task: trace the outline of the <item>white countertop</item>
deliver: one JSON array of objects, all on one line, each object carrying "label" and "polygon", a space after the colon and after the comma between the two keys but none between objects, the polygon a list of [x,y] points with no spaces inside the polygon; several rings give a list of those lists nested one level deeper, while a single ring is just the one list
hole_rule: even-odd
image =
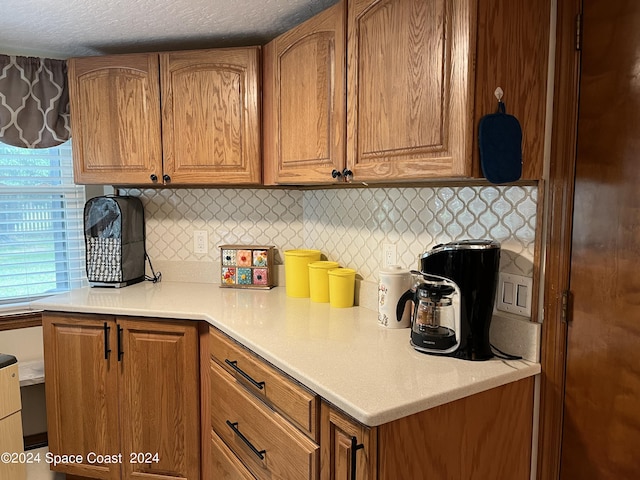
[{"label": "white countertop", "polygon": [[474,362],[419,353],[409,345],[409,329],[388,329],[378,325],[377,312],[361,307],[341,309],[286,296],[284,286],[269,290],[250,290],[222,288],[214,284],[164,282],[156,284],[145,282],[120,289],[98,288],[84,288],[34,302],[33,307],[45,310],[199,320],[203,320],[223,331],[365,425],[375,426],[477,393],[540,373],[540,364],[522,360],[508,361],[497,359],[481,362]]}]

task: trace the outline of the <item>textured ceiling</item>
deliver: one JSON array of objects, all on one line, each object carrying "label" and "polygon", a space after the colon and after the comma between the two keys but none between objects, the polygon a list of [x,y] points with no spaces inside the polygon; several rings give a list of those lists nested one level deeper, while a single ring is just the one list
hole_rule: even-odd
[{"label": "textured ceiling", "polygon": [[119,53],[230,46],[241,46],[262,44],[338,1],[336,0],[0,0],[0,53],[46,56],[58,58]]}]

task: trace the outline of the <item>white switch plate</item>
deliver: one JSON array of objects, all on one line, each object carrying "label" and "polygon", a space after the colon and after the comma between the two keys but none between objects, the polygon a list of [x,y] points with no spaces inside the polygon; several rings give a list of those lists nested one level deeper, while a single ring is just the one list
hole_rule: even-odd
[{"label": "white switch plate", "polygon": [[194,253],[199,254],[204,254],[208,253],[208,231],[195,230],[193,233]]},{"label": "white switch plate", "polygon": [[512,274],[500,273],[499,278],[496,302],[496,309],[502,311],[508,312],[527,317],[531,317],[531,308],[533,279],[530,277],[526,277]]}]

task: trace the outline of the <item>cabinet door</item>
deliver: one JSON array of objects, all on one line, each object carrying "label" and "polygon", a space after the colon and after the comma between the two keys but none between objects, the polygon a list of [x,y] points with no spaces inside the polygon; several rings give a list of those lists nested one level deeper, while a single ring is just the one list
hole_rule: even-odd
[{"label": "cabinet door", "polygon": [[136,54],[69,59],[68,64],[74,163],[74,177],[77,184],[152,184],[151,175],[162,176],[162,159],[160,129],[159,67],[157,54]]},{"label": "cabinet door", "polygon": [[337,180],[332,177],[332,170],[341,172],[345,165],[345,124],[346,120],[345,77],[345,6],[342,1],[277,38],[264,48],[264,141],[265,183],[329,183]]},{"label": "cabinet door", "polygon": [[118,319],[118,327],[121,376],[121,399],[120,412],[122,436],[123,470],[125,479],[198,479],[200,474],[199,464],[200,460],[198,338],[195,322],[141,321],[130,319]]},{"label": "cabinet door", "polygon": [[321,406],[321,480],[375,480],[377,476],[376,464],[377,460],[377,451],[376,430],[365,427],[344,414],[323,402]]},{"label": "cabinet door", "polygon": [[232,183],[237,184],[259,184],[261,179],[260,120],[260,47],[250,47],[178,52],[160,54],[162,78],[164,173],[170,177],[171,183],[192,184]]},{"label": "cabinet door", "polygon": [[[551,3],[547,0],[518,1],[478,0],[477,64],[474,122],[476,126],[482,116],[496,111],[495,89],[499,86],[504,89],[507,112],[520,120],[523,133],[522,144],[522,179],[539,179],[543,177],[545,133],[545,123],[547,108],[547,77],[548,73],[550,13]],[[474,134],[474,176],[482,177],[477,139]]]},{"label": "cabinet door", "polygon": [[475,0],[349,0],[348,14],[347,119],[347,161],[355,180],[411,180],[428,178],[469,176],[471,172],[472,121],[475,43]]},{"label": "cabinet door", "polygon": [[84,463],[66,463],[55,466],[51,465],[53,470],[90,478],[115,480],[120,478],[120,464],[87,464],[87,455],[91,452],[107,455],[117,455],[121,452],[118,431],[118,406],[117,355],[115,350],[116,326],[114,319],[100,319],[96,316],[44,313],[43,318],[43,330],[49,451],[56,455],[83,456]]}]

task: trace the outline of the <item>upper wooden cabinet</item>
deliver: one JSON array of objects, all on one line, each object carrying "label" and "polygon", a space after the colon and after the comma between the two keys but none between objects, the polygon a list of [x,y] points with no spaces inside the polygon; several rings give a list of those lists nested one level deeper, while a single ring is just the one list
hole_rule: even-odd
[{"label": "upper wooden cabinet", "polygon": [[[476,126],[482,116],[496,111],[497,103],[494,92],[497,87],[502,87],[507,112],[519,119],[523,131],[522,152],[523,156],[522,179],[534,180],[543,178],[548,64],[549,52],[550,0],[515,1],[491,0],[478,0],[477,65],[474,121]],[[473,134],[474,176],[482,177],[476,134]]]},{"label": "upper wooden cabinet", "polygon": [[345,166],[345,125],[346,119],[345,90],[346,44],[345,27],[346,18],[345,5],[342,1],[270,42],[264,49],[264,182],[268,184],[279,183],[327,183],[340,180],[342,175],[331,176],[333,171],[341,173]]},{"label": "upper wooden cabinet", "polygon": [[[330,183],[332,169],[341,172],[344,166],[356,181],[408,181],[435,178],[482,177],[477,140],[477,125],[482,116],[496,111],[497,102],[493,92],[499,85],[504,91],[507,111],[519,119],[523,132],[523,179],[534,180],[543,177],[549,38],[550,1],[546,0],[526,2],[507,2],[500,0],[349,0],[346,10],[342,2],[279,37],[265,47],[264,146],[264,181],[269,184]],[[346,73],[343,68],[344,38],[348,55]]]},{"label": "upper wooden cabinet", "polygon": [[68,67],[74,162],[74,175],[76,183],[97,184],[138,184],[150,183],[151,174],[162,176],[162,164],[158,54],[136,54],[129,55],[77,58],[68,60]]},{"label": "upper wooden cabinet", "polygon": [[355,180],[413,180],[437,177],[465,177],[472,173],[471,156],[476,17],[475,0],[350,0],[348,8],[347,125],[347,163]]},{"label": "upper wooden cabinet", "polygon": [[[340,180],[388,181],[470,176],[472,172],[471,157],[476,13],[474,0],[452,2],[445,0],[349,0],[346,12],[347,21],[345,34],[344,5],[340,3],[275,40],[265,48],[265,183],[306,183],[331,182],[333,169],[341,174]],[[347,57],[346,78],[344,74],[345,37]]]},{"label": "upper wooden cabinet", "polygon": [[260,74],[259,47],[79,58],[69,60],[69,78],[74,150],[74,174],[77,183],[95,184],[138,185],[161,183],[200,185],[205,184],[259,184],[261,180],[260,149]]},{"label": "upper wooden cabinet", "polygon": [[218,183],[257,184],[261,181],[260,121],[260,96],[258,80],[260,76],[259,48],[255,47],[165,53],[160,55],[164,162],[164,174],[171,176],[171,183],[192,184],[214,184]]}]

